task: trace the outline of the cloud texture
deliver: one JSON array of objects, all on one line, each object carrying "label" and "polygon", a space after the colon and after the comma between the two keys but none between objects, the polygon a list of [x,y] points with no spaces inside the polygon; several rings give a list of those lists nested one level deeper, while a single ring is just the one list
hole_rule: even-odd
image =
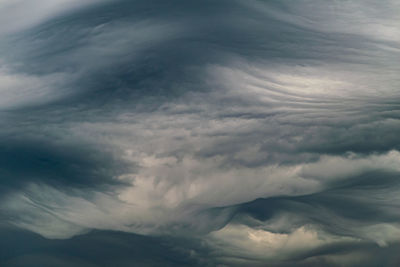
[{"label": "cloud texture", "polygon": [[[400,51],[399,2],[392,0],[379,1],[272,1],[250,0],[218,1],[146,0],[86,1],[0,1],[0,207],[0,234],[19,239],[0,255],[0,262],[6,266],[131,266],[132,262],[147,266],[399,266],[400,259],[395,252],[400,245],[400,101]],[[0,243],[1,252],[9,244]]]}]

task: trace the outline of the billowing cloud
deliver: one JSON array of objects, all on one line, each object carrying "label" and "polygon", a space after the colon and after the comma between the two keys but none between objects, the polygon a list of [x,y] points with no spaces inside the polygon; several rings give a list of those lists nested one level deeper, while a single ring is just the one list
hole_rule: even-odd
[{"label": "billowing cloud", "polygon": [[[103,253],[96,240],[110,247],[122,267],[137,259],[142,265],[185,266],[266,266],[378,266],[398,266],[399,260],[394,252],[400,244],[400,187],[399,104],[399,51],[398,2],[389,0],[378,3],[371,1],[201,1],[118,1],[109,2],[38,1],[30,13],[27,1],[0,1],[0,20],[9,21],[9,26],[0,26],[0,148],[1,234],[11,229],[14,236],[20,236],[20,231],[32,232],[26,239],[33,244],[42,244],[38,251],[21,244],[21,254],[0,254],[0,262],[11,266],[44,261],[62,266],[70,262],[77,266],[102,266],[98,259],[82,252],[85,247],[71,248],[83,240]],[[152,248],[140,255],[131,253],[139,243]],[[111,258],[103,259],[109,266]]]}]

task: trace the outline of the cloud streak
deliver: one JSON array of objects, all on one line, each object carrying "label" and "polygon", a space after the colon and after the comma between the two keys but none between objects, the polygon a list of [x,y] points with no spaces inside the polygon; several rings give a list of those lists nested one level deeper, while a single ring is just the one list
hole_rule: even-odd
[{"label": "cloud streak", "polygon": [[[162,239],[155,265],[244,266],[371,266],[386,259],[387,266],[396,266],[399,260],[393,252],[399,245],[399,172],[399,81],[398,3],[388,0],[377,4],[372,1],[297,1],[206,1],[195,3],[153,1],[93,1],[89,4],[44,1],[26,18],[27,7],[20,2],[0,1],[0,14],[11,14],[1,18],[10,22],[9,26],[0,28],[0,110],[0,189],[2,193],[0,213],[5,229],[15,227],[42,235],[28,238],[57,247],[52,251],[42,249],[49,262],[76,262],[84,266],[100,264],[92,257],[54,258],[54,253],[67,253],[74,240],[84,239],[92,245],[96,238],[118,240],[112,253],[130,261],[137,259],[150,266],[151,252],[145,258],[129,256],[123,240],[137,240],[150,246]],[[23,254],[3,256],[0,261],[11,265],[30,257]]]}]

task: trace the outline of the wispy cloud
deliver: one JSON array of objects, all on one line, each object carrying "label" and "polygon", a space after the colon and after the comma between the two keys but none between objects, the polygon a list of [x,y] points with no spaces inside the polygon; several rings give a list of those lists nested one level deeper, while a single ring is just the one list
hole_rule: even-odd
[{"label": "wispy cloud", "polygon": [[[153,1],[93,1],[84,5],[75,1],[41,1],[39,6],[23,1],[0,1],[0,21],[10,21],[9,25],[0,27],[0,110],[0,189],[2,193],[0,213],[5,225],[28,230],[65,244],[76,238],[92,238],[90,230],[121,231],[120,241],[141,233],[144,243],[153,244],[156,237],[170,244],[159,251],[176,251],[182,259],[174,264],[211,265],[223,264],[263,266],[267,262],[277,266],[371,266],[387,257],[388,266],[396,266],[397,259],[392,253],[399,243],[399,199],[400,147],[398,143],[399,128],[399,72],[398,5],[396,1],[296,1],[240,1],[166,2]],[[95,260],[85,258],[81,266],[90,266]],[[165,265],[175,265],[164,257]]]}]

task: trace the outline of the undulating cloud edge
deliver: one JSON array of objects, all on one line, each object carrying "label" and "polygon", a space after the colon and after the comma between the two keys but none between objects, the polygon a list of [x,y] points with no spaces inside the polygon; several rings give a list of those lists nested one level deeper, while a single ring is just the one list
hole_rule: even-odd
[{"label": "undulating cloud edge", "polygon": [[[375,266],[380,263],[395,267],[399,261],[392,252],[400,245],[400,146],[398,58],[400,54],[397,1],[311,1],[207,1],[203,3],[122,1],[91,1],[83,6],[76,1],[36,1],[0,1],[0,21],[10,21],[9,25],[0,28],[0,74],[0,194],[0,218],[7,227],[14,226],[41,235],[29,237],[36,242],[65,249],[78,240],[96,238],[105,233],[101,240],[108,244],[107,236],[155,246],[159,262],[172,260],[170,265],[232,265],[263,266],[267,261],[272,266]],[[76,264],[91,266],[77,254]],[[49,253],[49,261],[58,261]],[[215,26],[205,28],[205,21]],[[116,251],[124,249],[113,243]]]}]

